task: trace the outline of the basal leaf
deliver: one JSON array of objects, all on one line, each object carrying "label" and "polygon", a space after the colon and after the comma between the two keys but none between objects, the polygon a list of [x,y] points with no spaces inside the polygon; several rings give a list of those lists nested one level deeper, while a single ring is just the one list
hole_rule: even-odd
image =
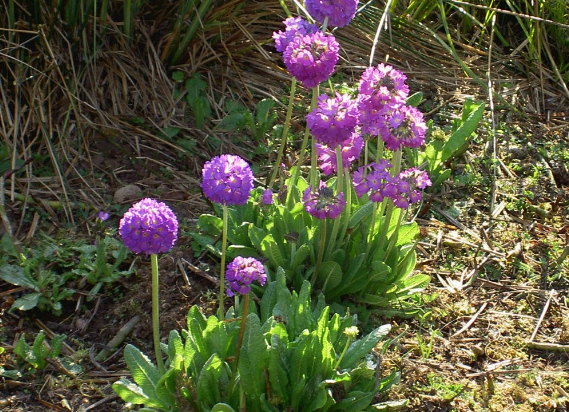
[{"label": "basal leaf", "polygon": [[235,412],[235,411],[230,405],[223,403],[219,403],[215,405],[214,406],[210,412]]},{"label": "basal leaf", "polygon": [[27,277],[23,269],[19,266],[7,264],[3,264],[5,265],[0,266],[0,279],[17,286],[22,286],[33,290],[39,293],[39,288],[36,282],[32,278]]},{"label": "basal leaf", "polygon": [[359,361],[375,347],[379,341],[385,337],[389,332],[392,325],[386,324],[375,329],[365,337],[354,342],[349,347],[340,363],[340,367],[342,369],[355,367]]},{"label": "basal leaf", "polygon": [[417,222],[411,222],[413,223],[402,224],[398,231],[398,235],[397,239],[396,246],[400,246],[406,244],[412,243],[416,238],[419,234],[419,228]]},{"label": "basal leaf", "polygon": [[255,402],[256,402],[264,391],[264,367],[266,366],[269,354],[267,345],[261,330],[259,318],[253,314],[248,314],[246,323],[238,366],[240,381],[247,395]]},{"label": "basal leaf", "polygon": [[133,379],[147,396],[152,399],[158,401],[156,391],[156,386],[161,376],[156,366],[152,364],[149,358],[133,345],[128,344],[125,349],[124,353],[125,361],[131,374]]},{"label": "basal leaf", "polygon": [[[123,401],[137,405],[143,404],[146,405],[152,404],[153,402],[150,397],[146,395],[140,387],[131,381],[125,378],[122,378],[114,383],[113,382],[112,388]],[[156,406],[160,406],[158,403]]]},{"label": "basal leaf", "polygon": [[34,308],[39,304],[39,300],[42,295],[41,293],[32,293],[25,295],[21,298],[17,299],[12,305],[11,309],[18,309],[24,311],[29,310]]},{"label": "basal leaf", "polygon": [[406,104],[410,106],[417,107],[421,102],[423,98],[423,93],[419,91],[406,98]]},{"label": "basal leaf", "polygon": [[209,410],[216,404],[220,402],[221,397],[219,387],[219,382],[223,362],[222,361],[217,354],[213,354],[204,365],[200,373],[197,383],[197,401],[202,409]]},{"label": "basal leaf", "polygon": [[406,295],[410,295],[421,292],[423,290],[424,290],[431,280],[430,276],[423,274],[409,277],[401,281],[396,285],[398,286],[397,295],[400,297]]},{"label": "basal leaf", "polygon": [[443,162],[456,155],[459,150],[467,143],[468,139],[476,129],[483,116],[485,108],[484,103],[480,103],[476,106],[472,106],[470,112],[466,118],[462,117],[460,126],[454,130],[449,139],[444,145],[443,149],[442,160]]},{"label": "basal leaf", "polygon": [[327,262],[322,262],[318,273],[318,277],[323,285],[324,292],[335,289],[342,281],[342,271],[341,267],[337,262],[333,261],[325,261]]},{"label": "basal leaf", "polygon": [[223,227],[223,220],[216,216],[208,214],[202,214],[198,219],[198,227],[203,231],[210,235],[215,236],[219,235],[222,231]]}]

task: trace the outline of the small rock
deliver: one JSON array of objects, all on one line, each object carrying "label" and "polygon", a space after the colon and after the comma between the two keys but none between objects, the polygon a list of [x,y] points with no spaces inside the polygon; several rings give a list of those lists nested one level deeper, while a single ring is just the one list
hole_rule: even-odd
[{"label": "small rock", "polygon": [[114,202],[121,204],[129,202],[134,200],[138,200],[142,194],[142,190],[136,185],[129,185],[122,187],[117,190],[114,195]]}]

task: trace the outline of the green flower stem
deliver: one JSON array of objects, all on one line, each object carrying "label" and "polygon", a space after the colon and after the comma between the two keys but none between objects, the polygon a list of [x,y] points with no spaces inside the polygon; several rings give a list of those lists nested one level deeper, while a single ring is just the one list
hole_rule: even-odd
[{"label": "green flower stem", "polygon": [[[339,144],[336,148],[337,175],[336,183],[337,195],[344,192],[343,183],[343,165],[341,147]],[[332,232],[328,246],[326,254],[327,257],[333,252],[335,247],[336,239],[340,225],[340,216],[334,220]],[[344,210],[343,212],[344,216],[347,216]]]},{"label": "green flower stem", "polygon": [[287,141],[288,130],[290,126],[294,99],[297,80],[294,76],[291,84],[291,88],[288,106],[284,125],[281,139],[281,143],[278,154],[272,174],[270,178],[267,183],[267,187],[271,187],[276,178],[282,159],[286,145]]},{"label": "green flower stem", "polygon": [[377,147],[376,158],[376,162],[379,162],[383,157],[384,147],[384,143],[383,139],[379,136],[377,136]]},{"label": "green flower stem", "polygon": [[317,260],[311,281],[311,287],[314,288],[320,267],[323,259],[326,240],[326,233],[327,219],[321,219],[320,222],[320,229],[321,233],[320,242],[320,248],[319,248]]},{"label": "green flower stem", "polygon": [[219,304],[218,317],[222,322],[224,319],[224,296],[225,292],[224,288],[225,280],[225,262],[227,242],[228,211],[227,205],[223,204],[222,206],[223,216],[222,242],[221,262],[220,273],[220,283]]},{"label": "green flower stem", "polygon": [[346,342],[346,344],[343,350],[334,367],[334,370],[336,370],[339,366],[351,342],[351,339],[348,338]]},{"label": "green flower stem", "polygon": [[285,0],[279,0],[279,2],[284,11],[287,16],[287,17],[291,17],[292,15],[287,6]]},{"label": "green flower stem", "polygon": [[329,17],[327,16],[326,15],[322,26],[322,33],[325,33],[327,28],[328,20]]},{"label": "green flower stem", "polygon": [[[341,233],[343,238],[346,234],[351,214],[351,204],[352,188],[350,176],[350,172],[347,166],[344,170],[344,175],[346,180],[345,191],[345,198],[346,204],[345,209],[344,222]],[[343,242],[342,244],[347,244],[347,242]]]},{"label": "green flower stem", "polygon": [[152,282],[152,314],[153,336],[156,360],[159,370],[162,375],[165,373],[165,369],[163,361],[160,343],[159,320],[159,286],[158,263],[157,254],[151,254]]},{"label": "green flower stem", "polygon": [[229,394],[228,398],[230,398],[235,388],[236,380],[238,373],[238,363],[240,355],[240,352],[243,340],[244,333],[246,325],[246,320],[248,312],[249,299],[249,295],[248,293],[243,296],[243,310],[242,312],[240,329],[237,342],[235,358],[234,357],[233,371],[229,388]]},{"label": "green flower stem", "polygon": [[371,223],[369,232],[368,237],[366,252],[366,259],[369,254],[374,237],[375,231],[375,227],[377,211],[377,207],[378,203],[373,201],[372,210]]},{"label": "green flower stem", "polygon": [[[314,136],[312,136],[311,151],[311,159],[310,180],[310,184],[317,190],[319,182],[318,179],[318,169],[316,152],[315,145],[315,141]],[[319,92],[319,86],[315,86],[312,90],[313,91],[310,110],[312,111],[317,105],[317,100]]]}]

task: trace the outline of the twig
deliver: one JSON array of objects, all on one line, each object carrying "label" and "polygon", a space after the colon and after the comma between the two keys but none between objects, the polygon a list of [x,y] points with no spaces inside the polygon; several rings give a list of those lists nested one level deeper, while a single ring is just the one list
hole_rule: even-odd
[{"label": "twig", "polygon": [[457,336],[465,331],[474,323],[477,318],[483,311],[486,307],[488,302],[484,302],[477,312],[473,315],[471,319],[458,331],[453,334],[450,338],[452,339],[453,337]]},{"label": "twig", "polygon": [[118,395],[112,395],[108,397],[106,397],[85,408],[84,411],[87,412],[92,409],[96,408],[105,403],[116,399],[118,398]]},{"label": "twig", "polygon": [[533,342],[533,341],[536,336],[540,326],[545,317],[545,316],[550,305],[551,300],[555,291],[556,290],[552,289],[542,311],[541,315],[531,336],[529,340],[529,342]]},{"label": "twig", "polygon": [[208,280],[216,285],[219,285],[220,280],[216,278],[202,270],[198,268],[191,263],[185,259],[180,259],[188,266],[191,271],[200,276]]},{"label": "twig", "polygon": [[528,341],[525,345],[529,348],[540,350],[551,351],[558,351],[562,352],[569,353],[569,345],[557,344],[553,343],[537,342]]},{"label": "twig", "polygon": [[114,338],[109,341],[106,346],[95,358],[96,361],[103,361],[110,353],[114,349],[118,348],[118,346],[122,344],[126,338],[132,331],[134,327],[140,320],[140,316],[137,315],[134,317],[121,328]]}]

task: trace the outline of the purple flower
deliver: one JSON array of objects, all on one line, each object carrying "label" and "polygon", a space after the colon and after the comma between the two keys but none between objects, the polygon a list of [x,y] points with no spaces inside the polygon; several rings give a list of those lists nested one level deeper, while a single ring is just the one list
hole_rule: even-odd
[{"label": "purple flower", "polygon": [[264,285],[266,281],[266,276],[263,264],[255,258],[250,257],[246,258],[239,256],[227,265],[226,278],[229,284],[227,291],[228,296],[233,296],[235,292],[242,295],[247,294],[250,290],[250,286],[253,281],[258,281],[260,285]]},{"label": "purple flower", "polygon": [[100,211],[97,216],[102,221],[104,221],[108,219],[110,214],[104,211]]},{"label": "purple flower", "polygon": [[406,208],[411,204],[419,202],[422,198],[422,190],[431,185],[433,185],[426,172],[413,167],[400,172],[396,178],[399,182],[397,186],[398,188],[398,192],[394,203],[397,207]]},{"label": "purple flower", "polygon": [[355,15],[357,10],[358,0],[305,0],[305,5],[307,10],[315,20],[323,24],[325,17],[328,17],[328,25],[333,26],[342,27],[348,24],[352,20]]},{"label": "purple flower", "polygon": [[339,45],[333,35],[326,35],[320,32],[316,32],[303,35],[297,35],[290,41],[283,54],[285,64],[290,73],[300,81],[306,88],[312,88],[327,80],[334,70],[334,67],[339,58]]},{"label": "purple flower", "polygon": [[132,252],[136,253],[155,254],[167,252],[172,248],[177,238],[178,226],[178,221],[175,215],[169,207],[165,204],[149,198],[145,198],[133,205],[124,215],[120,222],[119,228],[119,232],[125,244]]},{"label": "purple flower", "polygon": [[319,190],[312,192],[312,185],[304,191],[303,198],[305,210],[313,216],[319,219],[323,219],[327,218],[334,219],[340,215],[345,205],[344,194],[340,193],[336,196],[334,196],[333,190],[327,187],[325,183],[321,182]]},{"label": "purple flower", "polygon": [[402,105],[392,110],[389,114],[384,115],[382,120],[379,125],[380,136],[384,140],[386,148],[393,151],[401,149],[402,147],[417,148],[424,144],[427,127],[424,121],[422,113],[417,109],[411,106]]},{"label": "purple flower", "polygon": [[372,163],[366,166],[361,167],[354,173],[353,180],[354,188],[358,197],[362,197],[364,194],[369,193],[369,198],[374,202],[381,202],[385,197],[392,198],[397,194],[397,181],[391,175],[389,170],[393,165],[383,158],[379,163]]},{"label": "purple flower", "polygon": [[273,193],[271,189],[266,189],[263,191],[262,198],[261,196],[262,202],[266,205],[271,205],[273,202]]},{"label": "purple flower", "polygon": [[352,100],[348,94],[341,95],[337,93],[335,98],[329,98],[324,94],[319,96],[317,107],[312,110],[307,116],[307,123],[311,131],[315,138],[319,143],[324,144],[333,149],[348,139],[354,132],[358,123],[358,111],[356,101]]},{"label": "purple flower", "polygon": [[303,36],[307,34],[313,33],[319,30],[317,26],[308,22],[300,17],[290,17],[283,22],[286,27],[285,31],[274,32],[272,37],[275,41],[275,47],[278,52],[284,52],[291,41],[298,35]]},{"label": "purple flower", "polygon": [[221,155],[213,158],[205,164],[202,172],[203,180],[201,186],[205,194],[211,201],[226,205],[241,205],[246,203],[253,188],[253,175],[249,164],[244,160],[238,156],[230,155]]},{"label": "purple flower", "polygon": [[383,115],[394,107],[404,104],[409,93],[409,89],[405,82],[406,76],[401,72],[388,65],[382,63],[375,67],[370,67],[365,70],[359,81],[359,93],[357,101],[360,117],[359,121],[362,128],[362,133],[377,134],[379,130],[379,124]]},{"label": "purple flower", "polygon": [[[364,146],[364,142],[362,136],[355,131],[350,137],[341,143],[342,161],[343,167],[349,167],[352,162],[358,159]],[[325,145],[316,142],[315,146],[317,154],[319,158],[319,165],[323,172],[326,176],[336,172],[337,168],[336,154],[335,150]]]}]

